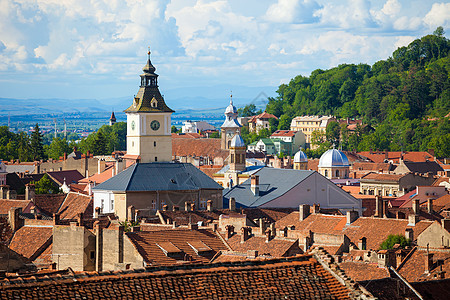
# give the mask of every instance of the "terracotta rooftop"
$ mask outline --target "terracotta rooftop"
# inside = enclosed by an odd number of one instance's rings
[[[111,272],[84,272],[77,274],[45,274],[26,277],[5,279],[0,282],[0,298],[5,299],[23,298],[54,299],[96,298],[103,299],[121,298],[180,299],[350,299],[349,294],[354,291],[342,284],[328,271],[310,255],[306,255],[286,260],[249,261],[244,262],[213,264],[197,266],[177,266],[139,270]]]
[[[284,130],[277,130],[270,136],[275,137],[294,137],[297,132],[298,131]]]
[[[407,281],[412,282],[425,281],[430,280],[434,280],[439,279],[439,272],[444,271],[445,278],[450,278],[450,249],[443,249],[439,251],[430,250],[429,253],[433,255],[432,262],[431,270],[428,272],[426,272],[425,264],[427,251],[423,249],[414,248],[412,255],[408,255],[402,263],[398,271]]]
[[[408,226],[408,220],[402,219],[364,217],[360,217],[342,230],[342,233],[346,235],[356,246],[359,240],[364,237],[366,238],[366,249],[370,249],[377,250],[385,239],[390,235],[404,235],[407,228],[413,229],[414,234],[412,235],[416,238],[425,229],[432,224],[432,221],[421,221],[415,224],[415,226]]]
[[[162,217],[164,222],[160,222],[163,224],[170,224],[175,221],[177,225],[187,225],[191,223],[197,223],[201,221],[205,223],[210,223],[214,220],[219,220],[219,216],[222,214],[231,214],[231,210],[225,209],[223,210],[214,210],[210,212],[205,210],[187,211],[160,211],[156,214],[158,214]]]
[[[103,172],[99,173],[96,173],[88,178],[84,178],[81,180],[79,180],[79,183],[85,183],[94,182],[97,184],[99,184],[113,177],[113,172],[115,172],[115,170],[114,166],[106,168]]]
[[[84,178],[82,174],[77,170],[66,170],[62,171],[55,171],[47,172],[48,175],[56,182],[60,185],[62,185],[64,181],[65,181],[68,186],[71,183],[78,183],[78,181]]]
[[[308,159],[308,163],[307,168],[309,170],[319,171],[318,170],[319,159]]]
[[[221,240],[213,231],[208,229],[188,230],[190,229],[179,229],[152,231],[129,232],[126,234],[140,254],[148,264],[157,265],[171,265],[188,261],[192,263],[208,263],[219,250],[228,250],[227,246]],[[193,243],[201,242],[211,250],[200,253],[195,252],[198,250]],[[170,244],[180,250],[176,253],[171,253],[172,246],[168,249]],[[166,251],[170,254],[165,254]]]
[[[93,216],[93,201],[91,196],[86,195],[77,193],[69,192],[66,197],[59,210],[58,213],[60,213],[60,220],[67,219],[75,219],[79,213],[83,213],[84,216]]]
[[[357,281],[371,280],[384,278],[391,277],[387,269],[383,267],[378,267],[377,263],[356,262],[354,261],[347,261],[338,264],[345,272],[349,276],[354,280]]]
[[[294,211],[296,210],[292,208],[243,208],[242,213],[246,215],[249,220],[253,220],[263,218],[267,220],[270,223],[276,222]]]
[[[378,163],[382,163],[386,159],[391,160],[395,163],[399,163],[399,159],[401,158],[402,152],[399,151],[395,152],[387,152],[387,156],[385,152],[378,152],[365,151],[356,153],[360,155],[366,157],[372,161]],[[427,160],[434,161],[434,157],[430,153],[426,152],[403,152],[403,160],[408,160],[414,162],[424,162]]]
[[[299,211],[295,211],[275,223],[276,228],[283,228],[289,226],[295,226],[295,230],[298,230],[302,232],[306,233],[310,230],[315,233],[342,234],[342,230],[346,223],[346,216],[340,216],[317,214],[312,214],[302,221],[299,220]]]
[[[45,214],[49,216],[51,216],[58,211],[66,196],[66,194],[37,194],[34,201],[35,205]]]
[[[381,170],[384,172],[392,171],[397,167],[393,165],[388,163],[383,163],[363,162],[354,162],[351,168],[352,171],[358,171],[356,170],[365,171],[377,171]]]
[[[445,195],[437,199],[433,200],[433,206],[435,211],[449,210],[450,208],[450,195]]]
[[[181,139],[185,138],[190,139],[196,139],[203,138],[204,136],[198,133],[172,133],[172,140],[177,139]]]
[[[369,180],[384,181],[397,182],[405,175],[397,174],[383,174],[375,173],[371,172],[366,175],[362,177],[361,176],[361,181],[365,180]]]
[[[16,252],[32,261],[40,255],[50,244],[52,240],[52,227],[44,227],[24,226],[17,230],[14,234],[9,246],[11,250]]]
[[[241,243],[241,234],[235,234],[227,240],[228,245],[230,246],[233,251],[244,252],[250,250],[257,250],[259,255],[270,256],[275,258],[292,256],[302,253],[298,245],[298,240],[294,239],[277,238],[273,238],[268,242],[266,242],[266,238],[261,236],[250,236],[245,242]]]
[[[268,112],[264,112],[260,114],[255,116],[252,116],[248,122],[250,123],[254,123],[259,119],[268,119],[273,118],[278,119],[275,115],[267,113]]]
[[[180,157],[191,156],[197,156],[210,157],[212,158],[218,156],[226,158],[229,152],[221,149],[221,139],[204,138],[198,139],[192,139],[178,138],[172,140],[172,155]]]
[[[29,212],[30,208],[30,207],[34,206],[32,201],[26,200],[18,200],[0,199],[0,215],[8,215],[10,209],[14,207],[18,207],[22,208],[22,212]]]
[[[211,178],[215,178],[214,177],[213,175],[215,174],[223,168],[223,166],[219,165],[201,165],[203,166],[199,166],[199,168],[200,170]]]

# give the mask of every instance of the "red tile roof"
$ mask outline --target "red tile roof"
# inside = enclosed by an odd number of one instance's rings
[[[146,298],[151,299],[350,299],[349,294],[355,291],[340,282],[309,254],[287,260],[278,260],[256,261],[237,263],[215,264],[197,266],[179,266],[159,268],[150,268],[144,271],[97,272],[85,272],[78,274],[46,274],[3,280],[0,284],[0,299],[13,299],[17,298],[26,299],[64,299],[87,298],[110,299],[114,298],[125,299],[135,298],[140,299]]]
[[[227,246],[221,240],[213,231],[208,229],[188,230],[190,229],[178,229],[155,231],[128,232],[127,235],[147,264],[156,265],[171,265],[188,261],[192,263],[208,263],[214,255],[220,250],[228,250]],[[173,257],[167,256],[164,252],[164,247],[160,244],[169,242],[181,251]],[[190,242],[198,242],[202,242],[212,250],[202,255],[198,255]]]
[[[58,211],[66,196],[66,194],[37,194],[34,201],[35,205],[45,214],[49,216],[51,216]]]
[[[275,137],[279,136],[281,137],[288,136],[286,137],[291,137],[296,136],[294,135],[298,132],[297,131],[285,130],[276,130],[271,136]]]
[[[260,114],[255,116],[252,116],[248,122],[251,123],[256,123],[256,120],[259,119],[268,119],[273,118],[278,119],[275,115],[264,112]]]
[[[297,209],[291,208],[246,208],[242,210],[242,213],[246,215],[249,220],[253,220],[262,218],[266,219],[270,224],[279,220],[296,210]]]
[[[9,246],[11,250],[12,250],[27,258],[31,261],[37,257],[50,245],[52,238],[52,227],[40,227],[24,226],[15,232],[13,237]]]
[[[301,254],[303,251],[299,248],[297,239],[272,238],[268,243],[265,237],[251,235],[245,242],[241,243],[241,234],[235,234],[227,240],[227,242],[233,251],[244,252],[250,250],[258,250],[258,255],[262,255],[274,257],[282,257],[293,256],[297,254]]]
[[[106,168],[103,172],[99,173],[96,173],[88,178],[85,178],[79,181],[79,183],[83,183],[94,182],[97,184],[99,184],[113,177],[113,172],[115,172],[115,170],[114,166]]]
[[[177,225],[187,225],[191,223],[197,223],[201,221],[205,223],[210,223],[214,220],[219,220],[219,216],[222,214],[229,214],[232,212],[228,210],[215,210],[210,212],[205,210],[187,211],[159,211],[159,213],[163,218],[166,224],[173,223],[174,220]]]
[[[391,234],[404,236],[407,228],[413,229],[414,234],[412,235],[416,238],[424,230],[434,222],[430,221],[421,221],[415,224],[415,226],[408,226],[408,220],[402,219],[380,218],[374,218],[360,217],[348,226],[346,226],[342,232],[344,234],[357,246],[359,240],[364,237],[366,238],[366,249],[378,250],[382,242]]]
[[[221,139],[204,138],[206,139],[172,139],[172,155],[180,157],[191,156],[197,156],[210,157],[212,158],[218,156],[226,158],[228,155],[229,151],[223,150],[221,148]]]
[[[351,261],[347,261],[339,264],[339,265],[345,272],[349,276],[354,280],[357,281],[372,280],[377,279],[386,278],[390,277],[389,271],[383,267],[378,267],[378,263],[372,263]]]
[[[299,220],[299,211],[295,211],[280,220],[276,222],[275,227],[281,229],[288,226],[295,226],[295,230],[298,230],[304,233],[311,231],[315,233],[342,234],[342,230],[346,223],[346,216],[340,216],[317,214],[312,214],[302,221]]]
[[[55,181],[60,185],[62,185],[65,179],[66,184],[68,185],[72,183],[79,183],[77,182],[85,177],[77,170],[65,170],[63,171],[55,171],[47,172],[48,175]]]
[[[93,201],[92,197],[87,195],[70,192],[66,197],[59,210],[58,213],[60,213],[60,220],[66,219],[71,220],[76,218],[79,213],[83,213],[84,217],[88,217],[93,215]]]
[[[34,206],[33,202],[28,200],[18,200],[0,199],[0,215],[8,215],[10,209],[14,207],[18,207],[22,208],[22,212],[29,212],[30,208],[30,207]]]
[[[397,182],[405,175],[399,174],[384,174],[374,173],[372,172],[360,178],[362,179],[360,180],[371,180],[382,181]]]
[[[172,133],[172,140],[179,139],[196,139],[203,138],[204,136],[198,133],[181,133],[183,134],[176,133]]]
[[[437,199],[433,200],[433,206],[435,211],[439,211],[446,210],[450,209],[450,195],[445,195]]]
[[[430,250],[429,253],[433,254],[433,262],[432,269],[427,274],[425,267],[426,253],[428,252],[425,250],[420,250],[415,248],[412,255],[407,256],[398,270],[398,271],[407,281],[412,282],[431,280],[436,280],[438,274],[441,270],[441,266],[446,278],[450,278],[450,249],[444,249],[440,251],[436,251]]]
[[[403,152],[403,159],[404,161],[408,160],[414,162],[424,162],[427,160],[434,161],[434,157],[427,152]],[[386,152],[376,152],[364,151],[356,153],[360,155],[368,158],[372,161],[378,163],[383,163],[386,158]],[[402,154],[402,152],[399,151],[395,152],[387,152],[387,160],[393,160],[394,163],[399,163],[399,160]]]
[[[354,162],[351,168],[352,171],[377,171],[381,170],[384,172],[391,171],[395,169],[395,166],[391,164],[387,163],[383,163],[363,162]]]

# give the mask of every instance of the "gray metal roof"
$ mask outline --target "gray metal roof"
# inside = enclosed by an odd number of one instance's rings
[[[224,203],[228,201],[231,197],[235,197],[237,206],[244,207],[257,207],[281,196],[287,192],[314,173],[316,171],[285,169],[281,169],[268,167],[264,167],[254,174],[259,176],[259,195],[255,196],[251,190],[251,178],[239,185],[235,186],[224,193]]]
[[[94,190],[123,191],[177,191],[188,190],[211,189],[223,189],[219,184],[191,164],[185,163],[155,162],[153,163],[140,163],[131,166],[117,175],[102,183],[93,188]]]

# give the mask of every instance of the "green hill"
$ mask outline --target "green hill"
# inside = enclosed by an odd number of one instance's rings
[[[339,118],[354,118],[363,119],[364,123],[370,125],[375,131],[359,130],[353,136],[345,132],[334,132],[335,142],[345,150],[388,150],[425,151],[431,148],[435,149],[436,155],[442,157],[450,157],[450,124],[448,116],[450,109],[450,55],[450,43],[440,26],[434,33],[413,41],[406,47],[398,48],[388,59],[379,61],[371,66],[366,64],[344,64],[328,70],[317,69],[308,77],[299,75],[286,84],[280,85],[277,91],[278,96],[269,100],[266,111],[279,117],[278,129],[288,129],[293,117],[305,115],[333,115]],[[334,127],[334,131],[341,130],[345,131],[343,127]],[[329,137],[334,134],[328,131]]]

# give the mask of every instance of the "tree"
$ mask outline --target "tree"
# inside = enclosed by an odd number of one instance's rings
[[[47,156],[50,158],[54,159],[58,159],[66,153],[66,154],[70,153],[71,149],[68,144],[66,140],[67,139],[62,139],[58,137],[57,137],[52,140],[52,143],[48,146],[47,151]]]
[[[105,136],[103,135],[102,130],[98,130],[98,131],[94,138],[93,147],[93,151],[94,155],[103,155],[107,154],[107,149]]]
[[[178,131],[177,127],[174,125],[172,125],[171,128],[171,133],[177,133]]]
[[[437,27],[435,31],[434,30],[433,34],[439,37],[443,37],[445,34],[445,32],[442,26],[438,26],[440,27]]]
[[[386,240],[381,243],[380,248],[380,249],[385,250],[392,249],[395,244],[400,244],[400,247],[404,248],[405,247],[410,245],[411,243],[411,241],[404,236],[402,235],[389,235]]]
[[[35,186],[35,190],[36,194],[54,194],[61,193],[61,192],[58,186],[49,178],[48,174],[44,174],[44,175],[40,180],[36,182],[31,182],[36,185]]]
[[[254,104],[250,104],[243,107],[244,108],[239,108],[238,111],[238,116],[241,117],[247,117],[252,116],[256,114],[256,107]]]
[[[31,136],[30,147],[31,158],[34,160],[39,160],[44,158],[44,151],[43,147],[42,136],[40,132],[39,125],[36,123],[34,130]]]
[[[290,128],[291,123],[292,119],[288,115],[284,114],[280,116],[278,123],[278,129],[281,130],[289,130]]]
[[[329,122],[329,123],[326,128],[326,137],[327,141],[333,144],[334,144],[337,148],[340,142],[340,126],[338,122]]]

